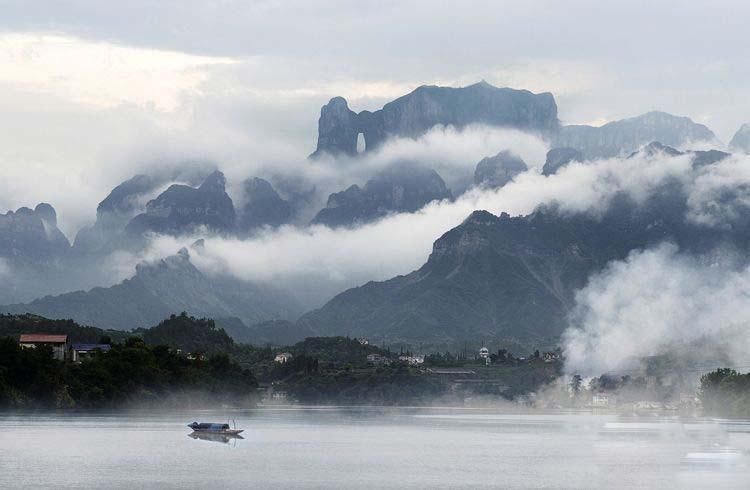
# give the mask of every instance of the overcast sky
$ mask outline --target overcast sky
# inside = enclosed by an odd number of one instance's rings
[[[237,167],[302,158],[314,149],[319,108],[333,95],[345,95],[354,110],[372,109],[423,84],[465,85],[483,79],[497,85],[555,93],[563,123],[600,123],[656,109],[689,116],[710,126],[726,143],[741,123],[750,121],[750,99],[747,95],[750,3],[742,1],[686,2],[668,1],[548,1],[484,2],[394,1],[370,2],[130,0],[126,2],[0,0],[0,211],[47,200],[68,216],[66,233],[93,217],[96,205],[115,184],[141,167],[179,158],[208,158]]]

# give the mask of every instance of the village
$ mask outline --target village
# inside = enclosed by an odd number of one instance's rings
[[[482,342],[473,351],[466,347],[459,354],[412,352],[409,348],[393,351],[374,345],[366,338],[325,337],[311,338],[285,348],[262,347],[235,343],[209,321],[174,315],[163,324],[174,322],[188,326],[184,338],[156,335],[160,327],[139,331],[138,335],[150,342],[164,343],[174,355],[188,362],[207,363],[217,354],[226,355],[256,377],[259,402],[269,404],[351,403],[422,404],[439,399],[462,405],[485,405],[500,402],[526,408],[599,410],[627,412],[670,411],[695,412],[700,409],[697,380],[690,381],[670,374],[614,377],[606,375],[585,380],[579,376],[565,376],[563,372],[563,354],[560,348],[541,352],[537,350],[526,356],[515,356],[506,349],[491,350]],[[24,323],[15,322],[16,339],[21,349],[48,348],[56,361],[79,365],[96,356],[105,356],[113,349],[112,332],[95,330],[84,335],[73,329],[70,334],[41,332],[38,324],[29,324],[34,332],[22,332]],[[191,331],[193,335],[213,339],[202,345],[188,340]],[[128,336],[121,332],[116,340],[122,342]],[[95,333],[101,334],[98,342],[91,342]],[[380,390],[369,390],[378,385]]]

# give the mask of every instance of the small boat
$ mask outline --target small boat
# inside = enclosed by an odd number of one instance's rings
[[[196,434],[218,434],[230,436],[236,436],[243,432],[243,430],[232,429],[229,424],[223,423],[202,423],[194,422],[188,425]]]

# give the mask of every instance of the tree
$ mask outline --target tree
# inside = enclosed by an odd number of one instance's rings
[[[581,389],[582,385],[582,378],[580,375],[576,374],[572,377],[570,384],[570,388],[573,394],[577,397]]]

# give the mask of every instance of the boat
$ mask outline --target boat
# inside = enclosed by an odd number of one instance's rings
[[[228,423],[202,423],[194,422],[187,425],[197,434],[217,434],[229,436],[237,436],[244,431],[234,428],[233,430]]]

